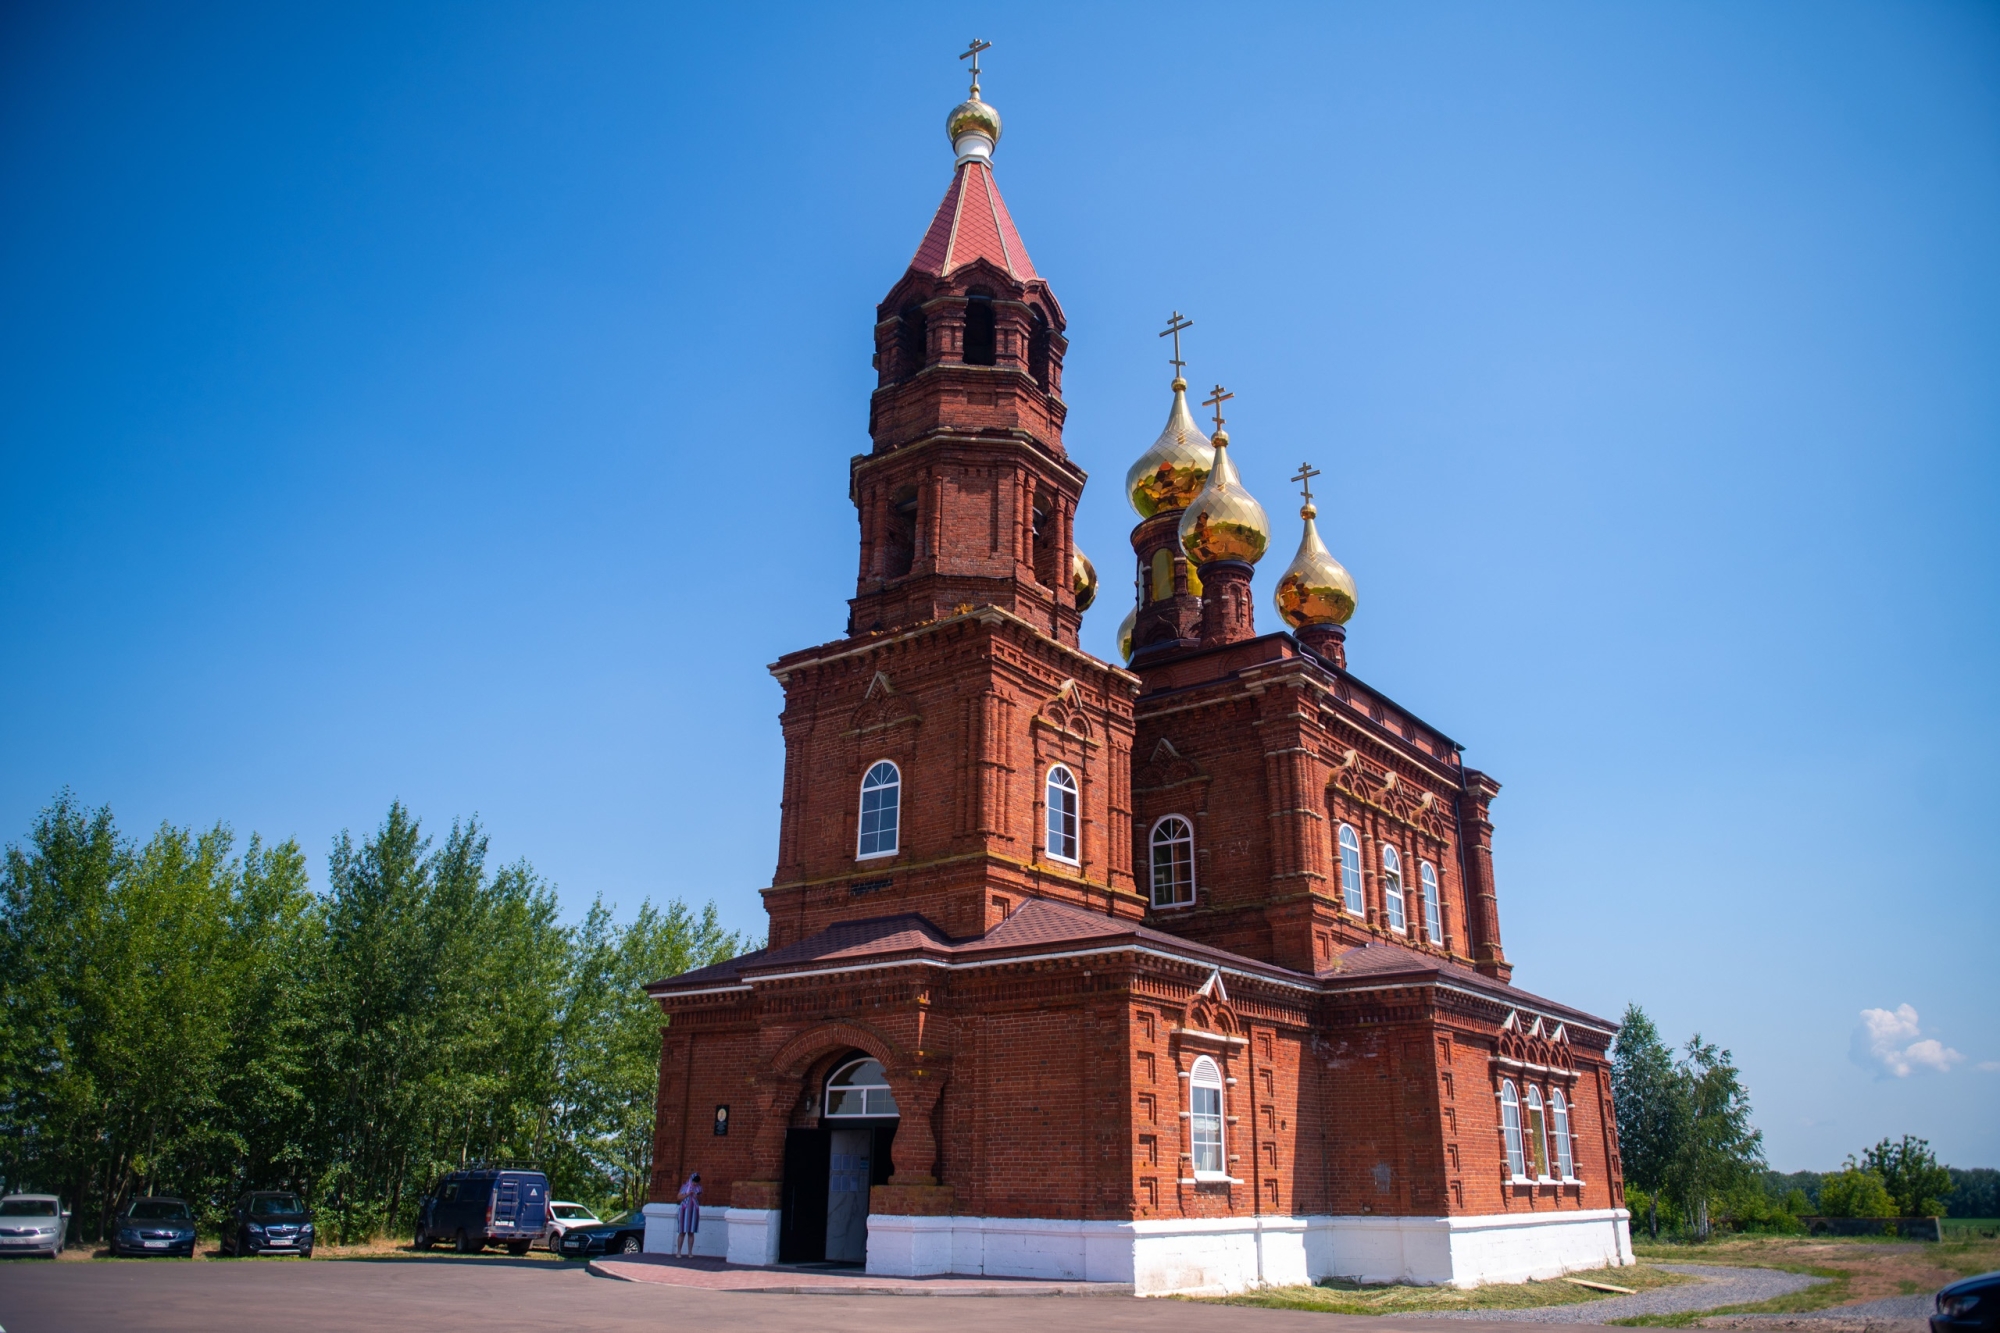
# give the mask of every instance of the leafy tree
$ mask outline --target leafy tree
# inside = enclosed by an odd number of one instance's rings
[[[1896,1206],[1881,1175],[1877,1171],[1861,1169],[1850,1156],[1841,1172],[1827,1175],[1822,1182],[1818,1205],[1822,1215],[1830,1217],[1861,1218],[1889,1218],[1897,1215]]]
[[[1649,1227],[1656,1239],[1659,1231],[1658,1195],[1666,1188],[1693,1115],[1687,1088],[1653,1022],[1637,1004],[1629,1004],[1613,1048],[1612,1082],[1621,1158],[1626,1183],[1644,1194]]]
[[[1947,1168],[1954,1184],[1948,1205],[1949,1217],[1992,1218],[2000,1215],[2000,1171],[1992,1168],[1975,1168],[1967,1170]]]
[[[1686,1089],[1689,1122],[1668,1170],[1669,1185],[1691,1213],[1698,1236],[1708,1235],[1710,1200],[1759,1177],[1764,1167],[1760,1132],[1750,1124],[1750,1101],[1730,1053],[1694,1035],[1675,1071]]]
[[[1939,1165],[1926,1140],[1905,1134],[1899,1143],[1892,1143],[1886,1138],[1864,1152],[1861,1163],[1863,1169],[1878,1173],[1902,1217],[1927,1217],[1940,1215],[1944,1210],[1944,1200],[1953,1192],[1953,1180],[1949,1170]]]

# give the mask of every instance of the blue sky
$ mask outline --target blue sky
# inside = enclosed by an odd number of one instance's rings
[[[1128,513],[1116,483],[1165,416],[1164,316],[1188,312],[1190,378],[1234,388],[1233,452],[1289,552],[1297,461],[1321,467],[1322,532],[1360,586],[1352,668],[1460,741],[1506,787],[1495,807],[1503,928],[1520,984],[1611,1016],[1636,999],[1678,1040],[1697,1030],[1737,1053],[1777,1167],[1829,1167],[1883,1135],[1922,1133],[1956,1165],[2000,1164],[2000,913],[1992,844],[2000,342],[2000,11],[1988,5],[1021,6],[976,17],[925,7],[11,5],[0,22],[0,624],[0,838],[17,839],[64,784],[140,833],[164,820],[297,837],[314,859],[400,798],[435,828],[477,812],[502,858],[529,858],[568,903],[712,896],[735,926],[757,930],[775,851],[780,696],[764,664],[841,632],[856,552],[846,459],[864,448],[873,304],[901,274],[951,174],[941,117],[964,90],[955,51],[988,37],[986,93],[1006,117],[997,174],[1030,249],[1070,316],[1068,446],[1090,474],[1078,535],[1108,577],[1084,642],[1107,656],[1122,606]]]

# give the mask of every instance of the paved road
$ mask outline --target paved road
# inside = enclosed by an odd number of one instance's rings
[[[731,1333],[825,1333],[830,1329],[866,1329],[870,1333],[934,1333],[944,1323],[959,1333],[1240,1333],[1507,1333],[1507,1325],[1387,1317],[1352,1317],[1116,1297],[943,1298],[773,1295],[692,1290],[595,1277],[580,1265],[491,1257],[412,1257],[406,1259],[66,1262],[0,1259],[0,1325],[9,1333],[345,1333],[349,1330],[589,1330],[593,1333],[656,1333],[676,1329],[726,1329]]]

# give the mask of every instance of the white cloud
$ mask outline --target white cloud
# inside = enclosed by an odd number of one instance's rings
[[[1987,1072],[2000,1072],[2000,1061],[1983,1061],[1976,1066],[1979,1070]]]
[[[1852,1034],[1850,1057],[1855,1063],[1874,1072],[1878,1079],[1904,1078],[1923,1069],[1943,1073],[1964,1060],[1964,1055],[1934,1039],[1921,1037],[1918,1012],[1906,1002],[1893,1010],[1865,1009],[1860,1012],[1861,1023]]]

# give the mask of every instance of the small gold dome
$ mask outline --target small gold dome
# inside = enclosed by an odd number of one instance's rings
[[[1297,553],[1277,583],[1273,598],[1280,617],[1295,629],[1315,625],[1345,625],[1356,609],[1356,588],[1350,573],[1329,553],[1316,530],[1316,508],[1309,503],[1300,510],[1305,526]]]
[[[1263,557],[1269,543],[1270,527],[1261,505],[1244,488],[1228,455],[1228,433],[1218,430],[1213,437],[1213,465],[1201,491],[1187,506],[1178,529],[1179,540],[1189,559],[1197,565],[1225,559],[1254,563]]]
[[[1135,605],[1127,614],[1117,630],[1117,641],[1122,660],[1129,664],[1134,652],[1133,638],[1136,626],[1137,606]]]
[[[1184,508],[1200,491],[1211,467],[1214,451],[1209,439],[1197,426],[1186,404],[1186,380],[1177,377],[1173,382],[1173,400],[1166,426],[1156,441],[1127,472],[1126,491],[1129,502],[1142,519],[1159,513]]]
[[[979,98],[975,92],[972,97],[953,108],[947,118],[947,137],[956,150],[960,138],[967,133],[984,134],[996,147],[1001,135],[1001,118],[996,109]]]
[[[1087,610],[1094,602],[1099,588],[1098,576],[1093,564],[1079,549],[1073,552],[1072,573],[1076,609],[1080,612]]]

